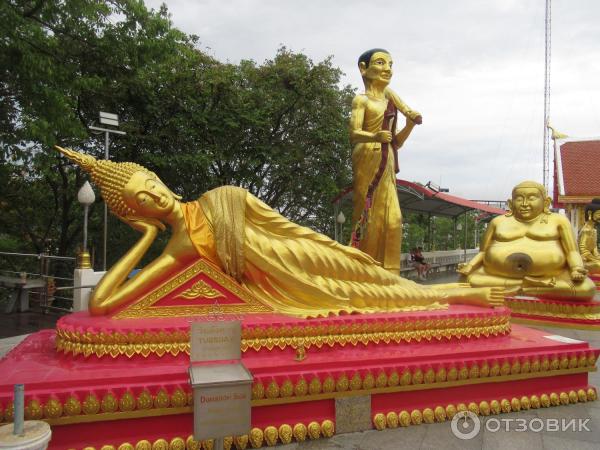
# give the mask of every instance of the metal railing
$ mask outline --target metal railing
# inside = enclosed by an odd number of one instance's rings
[[[28,288],[29,302],[37,302],[43,313],[52,310],[60,312],[70,312],[73,304],[73,295],[66,295],[62,293],[74,289],[73,273],[76,261],[76,257],[58,256],[51,255],[44,253],[36,254],[30,253],[0,252],[0,272],[3,280],[3,284],[6,289],[20,289],[27,285],[27,280],[39,280],[43,282],[41,286]]]

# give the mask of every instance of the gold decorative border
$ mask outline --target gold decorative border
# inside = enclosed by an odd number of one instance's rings
[[[597,392],[593,387],[586,390],[582,389],[576,391],[562,392],[558,395],[555,391],[549,394],[545,393],[540,395],[522,396],[521,398],[513,397],[510,401],[506,398],[500,400],[482,401],[478,403],[470,402],[467,406],[464,402],[457,405],[450,404],[445,407],[440,405],[432,408],[426,408],[422,410],[416,409],[410,412],[406,410],[397,413],[393,411],[386,413],[378,413],[373,416],[374,427],[378,430],[389,428],[405,427],[411,425],[418,425],[425,423],[443,422],[452,419],[455,415],[469,411],[475,414],[485,416],[492,414],[509,413],[513,411],[525,410],[572,404],[582,402],[593,401],[597,399]]]
[[[597,319],[600,323],[600,304],[591,306],[578,304],[553,303],[547,302],[527,300],[515,299],[510,298],[505,300],[505,305],[511,309],[515,313],[565,319],[588,320],[592,321]]]
[[[502,335],[510,333],[510,315],[482,316],[484,317],[427,319],[412,321],[368,321],[346,324],[327,324],[302,326],[298,325],[275,327],[247,327],[242,330],[241,351],[279,348],[283,350],[287,347],[307,349],[311,347],[358,345],[358,344],[415,342],[459,338],[476,338]],[[114,358],[124,355],[130,358],[136,355],[146,357],[151,354],[176,356],[181,353],[190,353],[189,331],[159,332],[105,332],[94,333],[88,331],[84,333],[57,328],[56,333],[56,349],[67,354],[102,357],[108,355]]]
[[[597,400],[597,391],[593,388],[574,391],[536,395],[508,398],[469,403],[449,404],[445,407],[439,405],[431,408],[415,409],[411,411],[403,410],[399,412],[377,413],[372,418],[374,428],[378,430],[439,422],[450,420],[457,414],[469,411],[478,415],[486,416],[525,410],[580,403]],[[285,424],[263,428],[253,428],[248,435],[224,437],[224,450],[246,450],[249,445],[253,448],[260,448],[265,445],[272,447],[279,443],[288,444],[295,440],[300,443],[308,439],[315,440],[321,437],[329,438],[335,434],[335,426],[333,421],[325,420],[320,423],[314,420],[308,424],[298,423],[293,426]],[[174,437],[170,441],[162,438],[154,441],[140,440],[134,445],[128,442],[115,446],[111,444],[102,445],[99,450],[213,450],[214,440],[195,441],[191,435],[186,438]],[[87,446],[82,450],[96,450],[96,448]]]
[[[595,372],[596,357],[594,352],[576,354],[534,357],[501,362],[491,361],[444,365],[437,368],[428,367],[398,370],[394,369],[382,370],[376,373],[369,371],[365,373],[348,371],[338,374],[335,378],[329,374],[322,379],[315,375],[309,381],[301,376],[294,384],[289,378],[279,383],[275,379],[267,380],[256,380],[252,387],[252,406],[263,406],[329,399],[342,396],[372,395],[405,391],[411,391],[453,387],[457,386],[550,377],[578,373]]]
[[[219,310],[224,313],[249,313],[272,312],[272,309],[262,303],[248,291],[239,285],[233,280],[205,260],[199,260],[182,273],[175,276],[156,289],[139,301],[125,308],[112,317],[116,319],[159,317],[178,317],[205,314],[214,309],[214,305],[164,306],[155,309],[153,305],[167,294],[199,274],[205,274],[210,278],[244,301],[246,304],[219,304]]]
[[[192,413],[193,397],[191,390],[190,393],[179,386],[173,389],[170,394],[164,387],[159,387],[153,394],[147,387],[135,394],[131,389],[127,389],[119,396],[109,389],[101,396],[94,391],[79,393],[72,393],[62,399],[55,395],[51,395],[44,403],[35,397],[27,400],[25,410],[25,420],[44,420],[51,425],[65,425],[69,424],[148,417],[187,413]],[[12,400],[5,405],[0,404],[0,422],[13,422],[14,406]]]
[[[600,330],[600,323],[596,325],[591,325],[573,322],[561,322],[555,321],[548,319],[538,319],[522,317],[513,316],[511,320],[513,323],[517,323],[526,325],[543,326],[548,326],[556,328],[571,329],[598,331]]]
[[[270,447],[275,446],[279,442],[284,445],[290,443],[294,440],[301,443],[307,439],[315,440],[321,437],[329,438],[335,434],[335,426],[333,421],[328,419],[321,422],[313,421],[307,424],[299,422],[292,426],[288,424],[283,424],[278,427],[269,425],[265,428],[253,428],[248,435],[224,437],[224,450],[230,450],[234,449],[243,450],[250,448],[260,448],[266,445]],[[99,450],[200,450],[213,450],[214,440],[195,441],[192,434],[185,439],[181,437],[174,437],[169,441],[165,439],[159,439],[152,442],[145,440],[138,441],[135,445],[128,442],[120,444],[118,447],[111,444],[103,445]],[[82,450],[97,450],[93,447],[86,447]]]
[[[256,379],[252,387],[252,407],[330,399],[338,397],[455,387],[456,386],[530,379],[596,371],[596,356],[594,351],[568,353],[551,356],[538,356],[500,361],[494,360],[442,365],[435,368],[429,366],[368,371],[342,371],[334,375],[328,374],[298,377],[294,382],[289,378],[277,380],[271,377]],[[27,399],[25,413],[26,420],[45,420],[51,425],[57,425],[191,413],[193,405],[192,393],[181,386],[174,386],[170,392],[163,387],[152,389],[148,387],[134,391],[126,389],[120,396],[109,390],[102,394],[94,391],[71,393],[62,398],[52,394],[45,402],[35,397]],[[0,403],[0,423],[13,421],[13,402]]]

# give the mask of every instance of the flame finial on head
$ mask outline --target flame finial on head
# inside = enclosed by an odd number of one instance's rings
[[[135,211],[128,207],[123,200],[123,189],[131,177],[135,172],[142,171],[155,176],[151,171],[138,164],[130,162],[118,163],[107,160],[98,160],[92,156],[56,146],[54,148],[74,162],[90,174],[93,182],[100,188],[102,197],[109,208],[115,215],[122,217],[135,215]]]

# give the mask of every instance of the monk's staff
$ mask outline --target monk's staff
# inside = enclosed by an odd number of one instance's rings
[[[369,185],[365,201],[365,205],[360,217],[357,221],[352,232],[351,241],[351,246],[358,249],[360,242],[366,234],[367,225],[369,217],[369,213],[372,206],[373,195],[381,180],[387,164],[389,149],[389,143],[385,142],[381,144],[381,159],[378,169]],[[392,100],[389,100],[383,118],[382,130],[390,130],[392,134],[392,138],[391,145],[393,150],[394,160],[394,167],[395,173],[399,173],[399,168],[397,151],[398,147],[395,142],[395,137],[397,118],[397,110]]]

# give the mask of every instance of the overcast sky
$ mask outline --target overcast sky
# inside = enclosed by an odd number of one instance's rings
[[[542,180],[544,56],[544,30],[545,2],[541,0],[423,0],[419,1],[338,0],[146,0],[147,6],[155,8],[166,2],[176,28],[199,36],[201,48],[219,60],[236,63],[244,58],[260,62],[272,58],[282,44],[319,62],[331,54],[334,64],[345,72],[343,82],[361,90],[363,86],[356,65],[357,55],[372,47],[388,48],[394,59],[395,72],[390,86],[412,107],[423,114],[424,124],[416,129],[400,153],[400,178],[424,183],[430,180],[450,189],[451,193],[473,199],[506,199],[513,185],[525,179]],[[553,0],[552,8],[551,123],[560,131],[574,137],[600,136],[600,0]]]

